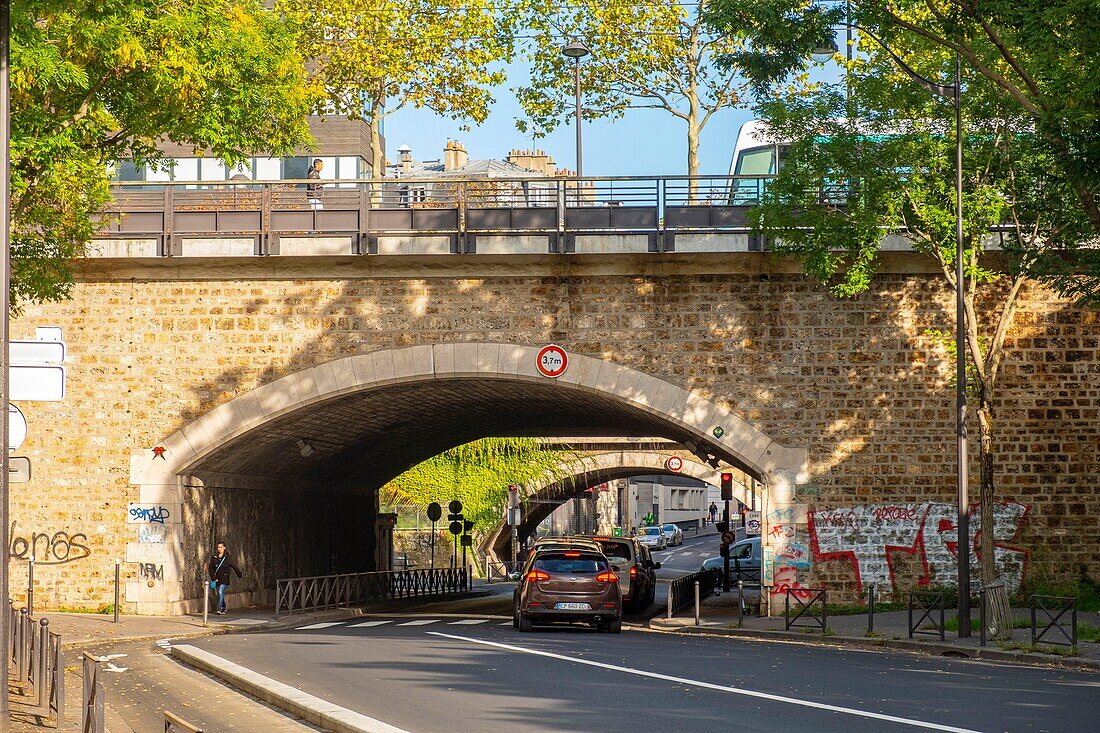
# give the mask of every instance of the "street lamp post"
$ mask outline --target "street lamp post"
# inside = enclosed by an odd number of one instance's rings
[[[961,63],[959,53],[955,54],[954,83],[950,85],[936,83],[919,74],[879,38],[865,28],[857,29],[878,43],[904,73],[934,95],[952,102],[955,115],[955,177],[956,219],[955,223],[956,255],[955,269],[956,289],[956,428],[957,462],[956,480],[957,488],[957,569],[959,638],[970,638],[970,551],[967,429],[966,424],[967,401],[965,300],[964,293],[964,261],[962,168],[963,162],[962,140],[963,136],[961,106]],[[815,49],[812,55],[818,61],[830,58],[837,50],[834,39],[830,47]],[[848,59],[851,60],[851,33],[854,27],[849,18],[845,24],[848,31]]]
[[[590,49],[581,41],[575,39],[560,50],[564,56],[574,59],[574,63],[576,135],[576,174],[579,179],[582,175],[582,133],[581,129],[582,117],[580,73],[580,60],[591,53]]]
[[[0,405],[6,413],[9,400],[9,325],[8,321],[10,298],[10,107],[9,53],[10,45],[10,0],[0,0],[0,355]],[[10,648],[11,640],[10,616],[6,606],[9,595],[9,557],[10,553],[9,520],[9,493],[8,422],[6,418],[0,420],[0,517],[0,660],[11,660]],[[10,728],[10,709],[8,685],[4,684],[0,690],[0,731],[6,733]],[[0,666],[6,678],[7,662],[3,662]]]

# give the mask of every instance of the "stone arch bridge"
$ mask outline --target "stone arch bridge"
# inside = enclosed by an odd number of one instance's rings
[[[914,254],[891,253],[868,294],[840,302],[798,273],[797,266],[733,246],[715,251],[492,254],[349,254],[205,256],[108,256],[79,262],[71,301],[26,307],[12,325],[13,338],[34,338],[35,326],[60,325],[68,346],[66,398],[57,403],[21,403],[31,434],[17,454],[31,458],[33,477],[12,491],[13,560],[36,552],[36,603],[93,608],[110,601],[114,560],[124,561],[126,607],[140,613],[181,612],[195,605],[211,542],[223,538],[246,575],[232,590],[260,601],[278,578],[370,569],[377,564],[377,489],[391,477],[443,449],[486,435],[633,437],[674,441],[719,466],[731,466],[760,481],[775,587],[824,584],[853,594],[868,580],[898,589],[950,579],[954,457],[952,362],[928,329],[951,330],[952,296]],[[1099,574],[1100,362],[1096,314],[1030,287],[1010,337],[998,407],[998,565],[1016,581],[1033,565],[1064,575]],[[566,373],[551,379],[536,371],[535,354],[546,343],[560,344],[571,357]],[[653,467],[651,456],[596,457],[599,477]]]

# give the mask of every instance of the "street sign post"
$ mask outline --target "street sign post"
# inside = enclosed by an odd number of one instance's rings
[[[761,512],[757,511],[750,511],[746,513],[746,534],[750,536],[757,536],[761,534]]]
[[[58,341],[16,341],[9,342],[9,363],[22,364],[60,365],[65,362],[66,354],[66,343]]]
[[[64,399],[65,391],[65,368],[59,365],[39,364],[12,364],[8,367],[10,399],[16,401],[60,401]]]
[[[9,468],[9,483],[26,483],[30,481],[31,477],[31,465],[29,457],[15,457],[13,456],[8,458]]]
[[[727,531],[722,533],[721,538],[721,543],[728,545],[732,544],[735,540],[735,536],[733,532]]]

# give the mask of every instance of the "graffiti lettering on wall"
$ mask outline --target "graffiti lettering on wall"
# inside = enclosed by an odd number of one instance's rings
[[[163,525],[170,517],[171,513],[168,507],[160,505],[130,505],[128,509],[129,517],[129,522],[146,522],[155,523]]]
[[[11,541],[10,552],[12,559],[28,559],[33,556],[35,563],[45,565],[67,563],[83,559],[90,555],[90,549],[85,543],[89,540],[84,533],[70,533],[64,530],[51,533],[31,532],[24,535],[16,533],[16,522],[12,521],[10,532]]]
[[[166,525],[154,524],[139,525],[138,542],[142,544],[164,544],[166,539]]]
[[[139,565],[139,572],[141,577],[149,581],[164,581],[164,566],[153,563],[143,563]]]
[[[915,503],[909,504],[868,505],[810,512],[808,519],[813,560],[843,560],[851,563],[860,587],[865,583],[874,583],[886,593],[895,587],[895,561],[900,556],[909,556],[919,565],[919,585],[954,584],[958,553],[954,503]],[[1030,507],[1016,502],[1002,502],[994,505],[994,542],[996,567],[1010,594],[1016,592],[1022,580],[1028,552],[1011,544],[1018,536]],[[969,550],[972,565],[980,568],[980,558],[976,551],[980,538],[980,508],[971,509]]]

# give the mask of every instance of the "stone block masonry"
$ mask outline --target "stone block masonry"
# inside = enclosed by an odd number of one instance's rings
[[[898,588],[934,579],[953,551],[941,507],[954,502],[954,364],[927,329],[953,329],[953,298],[938,279],[899,259],[861,297],[840,301],[799,275],[760,263],[729,265],[730,255],[706,261],[683,255],[643,267],[629,258],[572,268],[550,260],[518,264],[440,265],[429,260],[373,270],[337,263],[194,261],[168,269],[163,263],[95,262],[79,273],[71,302],[27,306],[12,326],[13,338],[33,338],[35,325],[61,325],[69,346],[68,395],[62,403],[21,403],[31,431],[20,454],[31,457],[34,478],[12,489],[13,595],[22,600],[26,558],[34,552],[37,607],[96,608],[111,601],[114,559],[122,559],[129,610],[180,610],[198,582],[211,539],[226,536],[246,575],[236,590],[259,594],[281,576],[361,568],[370,552],[360,540],[375,511],[373,496],[289,490],[276,477],[246,489],[183,483],[154,498],[130,483],[131,455],[143,455],[208,411],[288,374],[351,355],[437,343],[492,342],[538,346],[554,341],[573,353],[613,362],[692,391],[730,411],[784,445],[808,449],[808,475],[791,498],[803,514],[783,529],[778,583],[825,584],[855,593],[862,583],[887,577]],[[999,561],[1018,563],[1022,573],[1060,579],[1100,575],[1100,325],[1097,314],[1033,286],[1027,289],[1009,338],[996,406],[998,495],[1007,513],[998,519]],[[977,488],[976,444],[973,440],[972,487]]]

